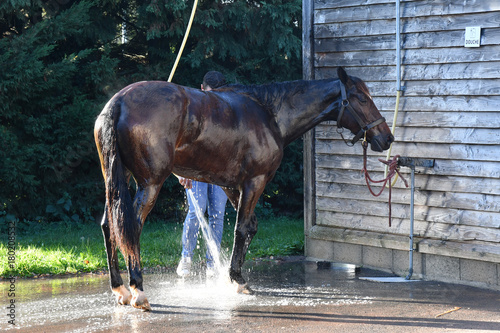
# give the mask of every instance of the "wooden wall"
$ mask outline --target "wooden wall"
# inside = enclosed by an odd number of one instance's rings
[[[436,160],[434,168],[417,168],[415,200],[415,233],[418,252],[499,263],[500,257],[500,1],[450,0],[401,0],[402,94],[392,154]],[[410,217],[410,191],[398,181],[392,195],[392,228],[388,224],[388,192],[377,198],[370,195],[360,172],[362,165],[362,146],[347,147],[336,132],[335,121],[318,126],[305,140],[306,196],[306,252],[308,238],[345,242],[403,250],[407,249]],[[336,66],[343,66],[349,74],[360,77],[367,83],[376,104],[391,127],[396,99],[395,0],[312,0],[310,4],[304,0],[304,48],[312,47],[310,54],[304,53],[304,62],[306,79],[336,77]],[[465,27],[480,26],[482,30],[480,48],[464,48]],[[369,152],[368,167],[374,179],[383,178],[383,166],[377,159],[387,155]],[[409,168],[401,168],[410,180]],[[310,31],[306,22],[307,17],[312,21]]]

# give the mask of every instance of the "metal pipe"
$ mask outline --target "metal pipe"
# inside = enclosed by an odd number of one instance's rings
[[[414,205],[415,175],[415,166],[416,165],[412,164],[411,169],[411,191],[410,214],[410,235],[409,262],[409,273],[406,277],[406,280],[410,280],[413,273],[413,263],[414,241]]]
[[[397,91],[401,91],[401,46],[400,25],[400,0],[396,0],[396,67],[397,87]]]
[[[401,52],[400,19],[400,0],[396,0],[396,71],[397,87],[396,102],[391,132],[394,136],[395,133],[395,129],[398,115],[400,98],[401,94]],[[392,143],[387,152],[386,160],[389,160],[391,155],[392,149]],[[385,166],[384,177],[386,177],[388,173],[388,166]],[[397,178],[396,177],[393,183],[393,186]]]
[[[402,156],[398,158],[398,166],[402,166],[409,167],[411,171],[411,186],[410,209],[410,229],[409,236],[410,240],[409,247],[409,273],[405,279],[410,280],[412,276],[413,272],[413,264],[414,242],[414,203],[415,181],[415,170],[416,166],[428,168],[433,168],[435,163],[435,159],[426,159],[407,157],[402,157]]]
[[[393,128],[395,128],[395,123],[397,119],[397,113],[399,109],[399,100],[401,93],[401,41],[400,22],[401,18],[400,11],[400,0],[396,0],[396,67],[397,89],[397,99],[394,123],[393,124]],[[406,280],[410,280],[413,273],[414,231],[414,209],[415,171],[415,165],[416,164],[412,163],[411,168],[411,192],[410,215],[410,232],[409,239],[410,237],[409,260],[409,273],[406,277]]]

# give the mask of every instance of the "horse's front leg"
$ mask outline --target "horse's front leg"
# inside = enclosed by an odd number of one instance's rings
[[[236,282],[238,285],[237,292],[242,293],[250,294],[252,293],[241,273],[241,269],[244,263],[247,251],[250,244],[257,231],[258,223],[257,218],[253,212],[250,217],[245,221],[240,221],[239,218],[235,230],[235,234],[232,255],[230,269],[229,273],[231,281]]]
[[[245,280],[241,274],[241,270],[250,244],[258,229],[258,222],[254,213],[254,209],[257,203],[259,198],[263,191],[266,183],[263,175],[262,176],[253,179],[245,185],[241,192],[238,207],[237,220],[235,230],[230,270],[230,279],[238,284],[238,292],[243,293],[252,293],[251,289],[247,285]]]

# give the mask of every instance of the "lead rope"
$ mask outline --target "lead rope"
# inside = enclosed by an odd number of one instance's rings
[[[362,171],[364,174],[366,183],[371,194],[376,197],[380,196],[388,183],[389,193],[388,205],[389,209],[389,227],[391,227],[391,223],[392,211],[391,207],[392,185],[391,178],[397,175],[402,179],[406,187],[408,187],[408,183],[402,176],[399,171],[398,164],[398,159],[400,155],[397,155],[392,158],[387,160],[379,159],[378,160],[386,165],[387,165],[388,171],[387,176],[380,180],[373,180],[370,176],[367,169],[367,151],[368,143],[366,140],[366,134],[365,138],[362,143],[363,149],[363,167]],[[372,189],[370,183],[383,183],[381,190],[377,194]]]

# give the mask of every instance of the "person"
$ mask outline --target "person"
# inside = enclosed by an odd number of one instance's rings
[[[219,186],[192,180],[180,177],[179,182],[186,190],[189,209],[183,225],[182,242],[182,250],[181,259],[177,268],[177,274],[182,277],[188,276],[191,270],[192,258],[199,234],[200,222],[197,217],[195,205],[193,205],[191,197],[187,192],[191,188],[194,198],[197,202],[203,214],[208,210],[209,228],[211,229],[217,249],[219,252],[222,237],[225,209],[227,198],[226,194]],[[226,79],[222,73],[215,71],[210,71],[205,74],[201,88],[202,90],[207,91],[220,87],[226,84]],[[207,248],[206,253],[207,268],[206,272],[207,276],[213,276],[217,273],[214,261],[214,257],[209,248]]]

